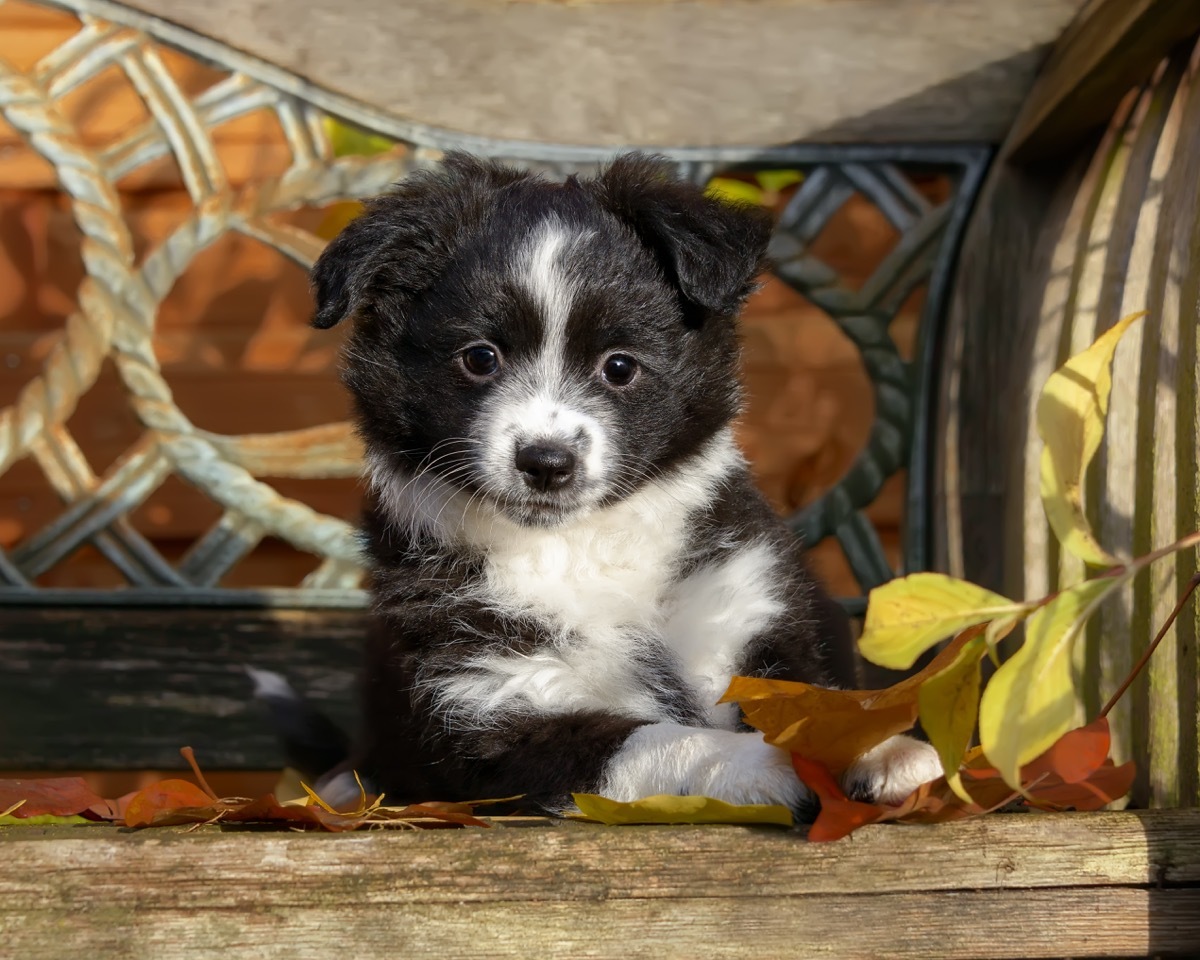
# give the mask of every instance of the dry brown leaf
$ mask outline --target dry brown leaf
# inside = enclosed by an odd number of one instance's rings
[[[719,702],[737,702],[741,708],[748,724],[763,732],[767,741],[821,764],[835,775],[840,775],[862,754],[892,736],[910,729],[916,721],[919,708],[918,693],[922,683],[951,664],[961,649],[976,633],[966,631],[951,642],[920,672],[885,690],[851,691],[833,690],[802,683],[761,678],[735,677]]]

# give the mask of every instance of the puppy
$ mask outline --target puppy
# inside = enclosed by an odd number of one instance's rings
[[[799,544],[756,489],[731,431],[739,406],[737,315],[763,269],[771,224],[765,212],[712,199],[673,177],[666,163],[638,155],[620,157],[593,179],[557,182],[453,153],[437,171],[416,173],[376,200],[330,244],[313,269],[317,328],[354,318],[344,373],[366,449],[371,490],[363,530],[373,569],[374,617],[365,681],[365,735],[353,764],[393,801],[524,796],[523,804],[552,812],[570,808],[572,792],[587,791],[626,801],[664,792],[803,807],[807,795],[784,754],[741,723],[736,705],[716,703],[733,675],[767,676],[824,685],[854,685],[847,620],[805,569]],[[900,736],[860,759],[847,776],[856,794],[894,801],[941,771],[929,745]],[[335,801],[347,777],[323,785]]]

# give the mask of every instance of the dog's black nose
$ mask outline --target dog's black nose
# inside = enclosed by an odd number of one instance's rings
[[[561,446],[545,444],[535,444],[522,447],[517,450],[515,461],[516,468],[521,471],[527,484],[536,490],[547,492],[560,489],[569,483],[573,476],[577,457],[568,449]]]

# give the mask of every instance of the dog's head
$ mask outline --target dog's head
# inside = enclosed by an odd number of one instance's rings
[[[330,244],[313,269],[317,327],[327,328],[352,315],[356,324],[346,351],[346,373],[375,480],[420,477],[470,493],[520,524],[552,524],[622,498],[694,454],[736,415],[739,404],[735,318],[762,267],[771,224],[765,213],[707,197],[696,186],[675,180],[664,162],[633,154],[618,159],[594,179],[557,183],[454,153],[437,170],[413,174],[391,194],[377,199]]]

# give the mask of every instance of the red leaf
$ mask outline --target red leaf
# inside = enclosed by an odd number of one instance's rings
[[[840,839],[865,824],[892,821],[919,823],[939,823],[983,814],[1020,799],[1021,795],[1010,789],[978,748],[970,752],[961,772],[963,784],[975,802],[966,803],[953,793],[944,777],[921,786],[899,805],[870,804],[848,799],[831,773],[819,762],[793,754],[793,765],[799,777],[819,798],[822,809],[810,829],[809,840],[818,842]],[[1116,767],[1107,756],[1110,741],[1107,720],[1103,718],[1066,734],[1042,755],[1023,767],[1021,773],[1028,806],[1049,810],[1096,810],[1125,795],[1131,789],[1135,771],[1132,762]]]
[[[1130,762],[1116,767],[1111,760],[1106,760],[1103,766],[1089,775],[1088,779],[1075,783],[1057,781],[1031,787],[1029,805],[1043,810],[1064,810],[1071,809],[1081,811],[1097,810],[1126,795],[1132,787],[1136,771],[1134,763]]]
[[[808,840],[815,842],[825,842],[840,839],[864,824],[878,822],[886,813],[886,807],[850,800],[844,793],[834,777],[821,763],[793,754],[792,758],[793,766],[798,776],[817,796],[820,801],[820,813],[809,829]]]
[[[250,801],[228,806],[221,816],[221,822],[293,824],[316,826],[332,831],[352,830],[364,822],[364,817],[356,814],[332,813],[314,804],[304,806],[281,804],[274,795],[267,795]]]
[[[407,806],[398,810],[394,808],[378,808],[373,815],[373,819],[403,819],[424,818],[438,820],[450,824],[489,828],[490,824],[471,815],[472,805],[467,803],[453,803],[432,801]]]
[[[20,818],[44,815],[65,816],[92,814],[104,818],[95,808],[105,809],[107,803],[92,791],[81,777],[62,778],[0,780],[0,813],[21,803],[10,815]]]
[[[1070,731],[1064,735],[1043,754],[1026,765],[1022,771],[1023,778],[1034,779],[1046,773],[1053,774],[1067,784],[1081,783],[1086,780],[1106,762],[1111,744],[1111,739],[1107,718],[1101,717],[1086,726]]]

